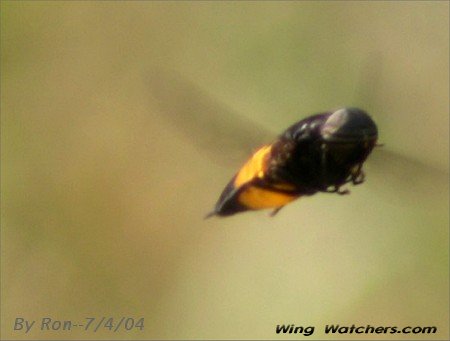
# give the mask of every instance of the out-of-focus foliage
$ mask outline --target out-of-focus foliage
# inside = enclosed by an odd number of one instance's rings
[[[106,338],[146,339],[231,338],[274,339],[276,324],[291,323],[317,326],[310,339],[331,338],[321,332],[326,323],[438,326],[438,335],[415,335],[413,339],[447,339],[449,330],[448,177],[449,145],[449,2],[1,2],[1,338],[81,339]],[[253,212],[226,219],[201,220],[236,169],[212,162],[209,153],[233,159],[227,144],[242,144],[234,122],[263,126],[276,134],[310,113],[343,106],[359,106],[370,112],[378,124],[386,156],[376,150],[366,164],[366,184],[351,188],[350,196],[319,195],[294,202],[270,219],[265,212]],[[80,321],[86,317],[145,316],[145,331],[47,332],[34,329],[27,335],[11,330],[15,317],[38,319],[45,316]],[[184,90],[178,81],[168,82],[155,71],[170,70],[189,80],[201,92]],[[231,133],[229,142],[205,144],[201,130]],[[210,114],[215,125],[195,126],[201,110]],[[411,339],[410,335],[377,334],[377,338]],[[195,97],[204,92],[205,102]],[[355,333],[344,337],[362,338]]]

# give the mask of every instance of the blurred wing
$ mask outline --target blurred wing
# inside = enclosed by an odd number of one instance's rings
[[[159,70],[151,73],[147,79],[151,92],[158,104],[163,117],[175,131],[183,135],[200,150],[213,160],[219,163],[231,166],[235,166],[244,161],[256,150],[262,145],[273,140],[274,134],[259,124],[238,114],[223,104],[215,100],[207,93],[194,83],[174,72]],[[413,173],[422,172],[426,169],[433,171],[431,167],[413,159],[390,151],[388,145],[374,150],[365,165],[369,172],[383,170],[389,178],[391,171],[401,169]],[[370,109],[369,113],[381,104],[377,103],[374,92],[381,84],[380,78],[382,62],[378,54],[369,55],[363,66],[360,79],[356,88],[355,99],[359,106]],[[383,143],[382,133],[379,142]]]
[[[369,114],[375,114],[382,102],[379,98],[379,93],[383,86],[381,77],[382,77],[383,60],[381,53],[374,51],[365,57],[360,67],[359,76],[356,80],[354,91],[354,106],[366,109]]]
[[[380,184],[380,186],[372,187],[372,190],[384,195],[389,195],[394,202],[400,200],[404,203],[408,203],[412,207],[420,207],[425,209],[425,206],[432,206],[436,201],[437,196],[442,198],[438,200],[448,200],[445,197],[448,192],[448,173],[440,169],[433,168],[427,164],[388,150],[383,147],[374,149],[363,167],[366,171],[367,176],[366,181],[375,182]]]
[[[159,70],[151,73],[147,79],[151,92],[163,117],[174,130],[182,134],[202,152],[206,154],[213,160],[219,163],[228,165],[242,163],[255,150],[263,144],[271,141],[275,135],[257,123],[238,114],[223,104],[214,99],[197,85],[173,71]]]

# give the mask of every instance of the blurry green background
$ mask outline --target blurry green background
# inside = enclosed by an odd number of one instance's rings
[[[448,250],[449,188],[449,2],[432,2],[17,2],[1,1],[1,339],[31,338],[52,339],[251,338],[256,339],[299,338],[303,335],[275,335],[275,325],[287,323],[317,327],[310,339],[334,338],[321,332],[328,323],[438,327],[438,335],[344,335],[340,338],[449,339],[449,254]],[[148,76],[156,70],[170,70],[193,83],[221,105],[204,107],[208,114],[223,121],[233,118],[220,112],[222,106],[277,133],[311,113],[353,104],[367,109],[378,123],[383,150],[377,148],[366,164],[366,184],[352,188],[349,196],[318,195],[293,202],[272,219],[264,211],[242,214],[226,219],[202,220],[243,159],[229,166],[212,162],[207,153],[228,157],[227,148],[206,151],[195,144],[200,135],[181,133],[185,122],[195,121],[188,97],[179,102],[177,115],[170,119],[155,91],[161,78]],[[144,331],[42,332],[35,328],[27,335],[12,330],[15,317],[35,319],[47,316],[81,321],[86,317],[145,317]],[[184,91],[171,81],[165,83],[165,104],[176,105]]]

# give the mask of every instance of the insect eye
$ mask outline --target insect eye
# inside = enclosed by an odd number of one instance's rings
[[[375,124],[368,114],[362,110],[355,108],[344,108],[336,111],[326,120],[321,129],[321,135],[326,140],[343,140],[347,141],[352,140],[357,140],[377,137],[377,129]]]

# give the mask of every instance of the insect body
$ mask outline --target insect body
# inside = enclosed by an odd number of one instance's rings
[[[341,190],[341,186],[350,182],[356,185],[364,182],[364,174],[362,170],[362,165],[376,144],[378,134],[376,125],[367,113],[360,109],[354,108],[344,108],[334,111],[312,115],[294,124],[281,134],[276,141],[257,150],[225,187],[213,211],[207,217],[214,215],[227,216],[243,211],[273,208],[272,215],[279,211],[283,206],[302,196],[309,196],[319,192],[347,194],[349,190]]]

